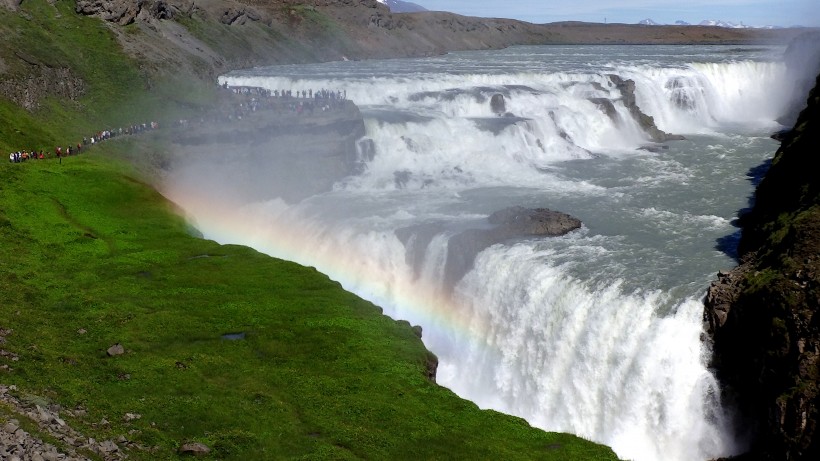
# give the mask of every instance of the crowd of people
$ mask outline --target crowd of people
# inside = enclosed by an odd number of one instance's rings
[[[347,90],[335,90],[322,89],[314,91],[313,89],[301,90],[272,90],[259,87],[237,86],[229,86],[225,82],[221,88],[236,95],[247,95],[247,101],[239,104],[234,116],[240,119],[249,112],[254,112],[260,109],[286,110],[298,114],[312,114],[318,110],[323,112],[340,108],[347,99]]]
[[[226,83],[218,86],[222,92],[223,98],[214,110],[201,114],[195,119],[180,119],[175,123],[182,129],[188,127],[210,123],[220,123],[241,121],[253,113],[264,110],[273,113],[289,113],[299,115],[311,115],[315,113],[341,109],[347,100],[346,91],[318,90],[270,90],[262,87],[246,86],[230,86]]]
[[[159,128],[159,124],[153,121],[151,122],[132,125],[115,129],[100,131],[89,137],[83,137],[82,140],[74,145],[70,143],[64,146],[56,146],[54,150],[44,149],[21,150],[9,153],[9,161],[12,163],[19,163],[30,160],[39,160],[51,158],[61,158],[79,154],[88,147],[113,138],[120,136],[137,134],[142,132]]]
[[[347,90],[309,89],[305,90],[271,90],[259,87],[241,86],[230,86],[226,83],[220,86],[223,90],[231,95],[229,109],[222,108],[210,116],[204,115],[200,121],[232,121],[240,120],[257,110],[286,111],[299,115],[310,115],[317,111],[324,112],[341,108],[347,99]],[[155,130],[160,126],[154,121],[120,128],[100,131],[89,137],[85,137],[79,142],[49,149],[20,150],[9,154],[9,162],[14,163],[52,158],[61,158],[79,154],[87,148],[104,141],[121,136],[137,134],[149,130]],[[179,120],[179,124],[183,126],[189,125],[189,120]]]
[[[241,86],[229,86],[226,81],[222,86],[223,89],[228,90],[236,94],[253,95],[270,98],[289,98],[304,99],[327,100],[347,100],[347,90],[331,90],[323,89],[315,91],[312,89],[304,90],[272,90],[259,87]]]

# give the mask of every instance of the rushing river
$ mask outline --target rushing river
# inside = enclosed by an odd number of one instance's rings
[[[280,66],[233,72],[219,81],[272,89],[341,91],[361,108],[376,155],[362,157],[363,171],[336,184],[333,191],[291,205],[276,197],[254,197],[243,203],[198,200],[206,188],[230,188],[231,184],[167,184],[166,194],[188,211],[205,236],[221,242],[248,245],[275,256],[314,266],[350,290],[383,307],[388,315],[423,326],[425,344],[441,359],[436,381],[482,407],[517,415],[546,430],[570,432],[611,446],[620,457],[641,460],[702,460],[735,453],[741,449],[729,426],[714,378],[705,365],[709,354],[702,343],[702,299],[717,270],[730,267],[738,230],[731,224],[754,190],[747,173],[770,158],[778,146],[768,135],[781,128],[776,121],[792,98],[789,72],[779,59],[783,48],[708,46],[544,46],[457,53],[429,58]],[[512,205],[557,209],[582,219],[584,227],[562,237],[508,241],[482,250],[467,273],[446,274],[448,239],[464,229],[480,227],[490,213]],[[687,137],[655,147],[628,111],[610,74],[634,81],[637,105],[664,131]],[[490,97],[503,94],[510,117],[498,117],[491,112]],[[435,232],[398,234],[394,231],[428,223],[442,223]]]

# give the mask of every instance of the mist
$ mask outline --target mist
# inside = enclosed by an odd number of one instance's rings
[[[717,270],[735,265],[730,255],[715,248],[715,242],[737,231],[731,223],[753,189],[743,174],[772,155],[777,145],[768,135],[783,127],[776,120],[788,106],[786,91],[766,91],[770,87],[789,88],[788,74],[777,47],[575,47],[518,47],[503,51],[462,53],[428,59],[288,66],[231,73],[219,79],[230,86],[299,91],[301,97],[273,98],[277,109],[247,113],[216,128],[193,128],[174,141],[174,159],[161,190],[188,212],[206,238],[250,246],[268,254],[314,266],[353,292],[383,307],[387,315],[422,326],[424,344],[441,359],[436,381],[481,406],[517,415],[546,430],[570,432],[612,446],[621,457],[642,460],[713,459],[742,451],[707,365],[710,352],[702,340],[702,295]],[[581,226],[552,237],[498,234],[497,240],[484,241],[492,213],[514,207],[563,211],[580,220]],[[331,109],[308,111],[300,91],[332,90],[351,99]],[[504,95],[505,110],[498,116],[489,103],[496,94]],[[649,129],[646,116],[652,121],[665,137]],[[633,98],[644,117],[629,105]]]

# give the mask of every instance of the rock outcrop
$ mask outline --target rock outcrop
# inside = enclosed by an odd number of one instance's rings
[[[65,100],[76,101],[85,93],[85,83],[82,78],[78,77],[68,67],[52,67],[36,62],[32,63],[24,59],[20,58],[29,63],[28,67],[29,71],[23,76],[16,78],[0,80],[0,96],[8,99],[20,106],[30,111],[38,109],[43,99],[50,96]]]
[[[444,278],[445,286],[452,286],[472,268],[477,254],[494,244],[520,238],[558,236],[566,234],[581,227],[583,223],[578,219],[565,213],[542,208],[533,209],[516,206],[497,211],[488,217],[486,223],[477,223],[482,226],[458,231],[448,239]],[[404,228],[396,230],[396,236],[405,244],[407,262],[417,270],[421,266],[427,247],[436,235],[447,232],[447,224],[442,222],[434,222]]]
[[[506,113],[506,106],[505,99],[503,94],[497,93],[492,96],[490,102],[491,111],[497,115],[502,115]]]
[[[820,75],[809,97],[807,108],[801,113],[793,130],[786,134],[768,172],[756,190],[753,209],[740,220],[743,231],[738,251],[743,264],[729,273],[722,272],[710,288],[705,301],[705,325],[713,344],[713,365],[724,388],[724,400],[737,410],[738,434],[749,437],[749,453],[742,459],[765,460],[820,460],[820,431],[817,426],[820,413],[820,317],[817,312],[820,307],[820,179],[812,166],[820,140]]]
[[[116,23],[122,26],[133,23],[139,17],[145,19],[149,18],[164,19],[172,19],[174,16],[174,9],[164,0],[140,0],[136,1],[120,0],[76,0],[75,11],[80,14],[98,16],[107,21]]]
[[[679,140],[684,139],[683,136],[666,133],[658,128],[655,123],[653,117],[646,114],[638,107],[635,94],[635,82],[630,79],[624,79],[619,76],[611,73],[608,77],[611,82],[620,92],[622,96],[622,102],[639,125],[649,136],[653,142],[664,142],[672,140]],[[604,109],[609,115],[613,112],[604,105]],[[601,106],[601,100],[595,102]]]

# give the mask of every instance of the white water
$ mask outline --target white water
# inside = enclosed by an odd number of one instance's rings
[[[219,241],[246,244],[274,255],[316,266],[350,290],[381,305],[389,315],[423,325],[425,344],[440,357],[437,381],[482,406],[521,416],[540,428],[574,433],[609,445],[623,458],[642,460],[703,460],[736,453],[741,448],[728,427],[714,379],[704,365],[709,355],[700,341],[703,293],[714,273],[735,263],[715,245],[736,231],[730,223],[753,189],[744,174],[771,156],[777,145],[767,137],[785,106],[788,74],[770,49],[711,47],[520,47],[498,52],[459,53],[428,59],[278,67],[233,73],[220,79],[231,84],[293,90],[326,88],[345,91],[361,108],[377,152],[362,174],[337,183],[334,191],[290,206],[275,197],[252,197],[249,203],[204,204],[195,198],[232,187],[205,177],[200,182],[170,181],[166,193],[189,212],[206,236]],[[463,229],[479,226],[488,213],[512,205],[558,209],[581,218],[585,227],[564,237],[499,243],[478,254],[473,267],[453,287],[444,286],[448,239]],[[688,136],[655,153],[636,149],[651,142],[621,103],[622,96],[606,74],[635,80],[637,103],[663,130]],[[418,232],[403,244],[394,230],[439,221],[442,229],[427,237]],[[489,97],[502,92],[513,118],[499,118],[490,113]],[[590,98],[609,99],[618,115],[613,120]]]

